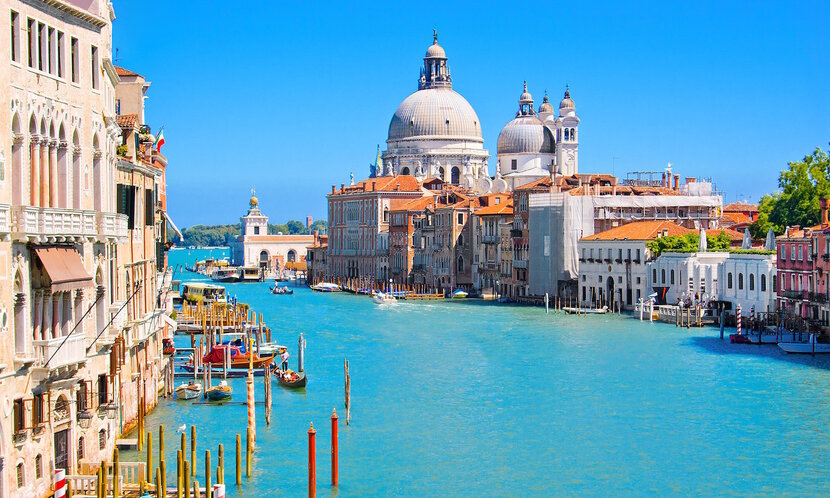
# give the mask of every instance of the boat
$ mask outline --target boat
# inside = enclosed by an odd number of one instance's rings
[[[232,388],[224,380],[218,385],[207,389],[206,393],[208,400],[213,401],[220,401],[230,399],[232,394]]]
[[[377,291],[372,298],[374,302],[380,305],[393,305],[398,303],[395,297],[389,294]]]
[[[307,382],[307,378],[304,372],[299,373],[289,370],[287,370],[279,374],[277,378],[279,385],[288,388],[302,388],[306,386]]]
[[[784,352],[792,354],[830,354],[830,343],[822,343],[817,341],[815,334],[811,333],[808,342],[781,342],[777,344]]]
[[[230,267],[222,267],[214,270],[211,275],[211,279],[218,282],[238,282],[241,278],[241,274],[238,268]]]
[[[241,282],[257,282],[261,280],[261,272],[260,268],[256,267],[241,267]]]
[[[563,307],[562,310],[570,314],[605,314],[609,311],[606,305],[601,308],[595,308],[573,307]]]
[[[178,400],[190,400],[198,397],[202,392],[202,387],[201,383],[190,381],[188,384],[183,383],[175,389],[175,393]]]
[[[293,294],[293,289],[290,288],[285,286],[279,287],[281,286],[276,286],[270,288],[272,294],[281,295],[289,295]]]
[[[254,342],[251,349],[258,352],[262,356],[272,356],[284,353],[288,348],[275,342],[270,342],[264,341],[258,346],[256,342],[256,338],[254,334],[252,334],[252,339]],[[240,332],[227,332],[222,334],[223,339],[222,344],[230,344],[239,348],[240,352],[245,353],[247,349],[244,342],[247,340],[247,334]]]
[[[223,366],[224,362],[224,355],[226,351],[230,351],[230,368],[248,368],[252,360],[254,369],[261,369],[270,365],[273,360],[274,356],[259,356],[254,353],[243,352],[238,345],[221,344],[213,347],[203,358],[203,364]]]
[[[311,286],[312,290],[320,292],[339,292],[341,289],[339,285],[332,283],[322,282]]]
[[[460,289],[455,290],[451,295],[451,299],[464,299],[468,297],[468,293]]]
[[[227,299],[224,287],[202,282],[188,282],[182,284],[182,294],[187,301],[194,304],[201,302],[205,304],[214,303],[226,303]]]
[[[739,334],[735,333],[729,335],[730,343],[751,344],[752,342],[748,335],[744,334]]]

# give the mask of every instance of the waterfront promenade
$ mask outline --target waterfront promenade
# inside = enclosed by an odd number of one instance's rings
[[[830,381],[830,358],[786,356],[774,346],[733,345],[718,339],[716,328],[679,329],[670,324],[642,323],[629,317],[548,315],[540,308],[466,302],[401,303],[389,309],[375,305],[370,299],[345,294],[321,294],[298,288],[293,296],[271,296],[264,284],[228,284],[229,293],[262,311],[277,340],[289,346],[294,366],[297,333],[307,337],[306,366],[310,380],[305,393],[273,389],[274,422],[266,429],[260,410],[253,478],[235,488],[231,470],[225,470],[229,496],[300,496],[306,493],[307,472],[306,431],[311,420],[317,429],[318,494],[329,495],[328,421],[332,408],[343,409],[343,358],[350,359],[352,380],[352,425],[346,428],[341,417],[339,496],[646,495],[786,494],[813,495],[830,493],[830,484],[824,478],[823,462],[830,451],[829,415],[819,398]],[[197,424],[199,457],[223,443],[229,456],[235,433],[244,434],[245,407],[196,405],[164,400],[158,410],[147,417],[147,430],[154,431],[159,422],[166,424],[168,453],[176,448],[176,426]],[[244,400],[244,380],[231,379],[235,400]],[[262,383],[257,381],[257,399],[262,399]],[[174,266],[182,250],[170,253]]]

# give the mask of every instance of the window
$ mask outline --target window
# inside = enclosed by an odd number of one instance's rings
[[[636,249],[636,258],[639,263],[640,260],[640,248]]]
[[[256,226],[254,228],[254,234],[256,235],[260,234],[260,227]]]
[[[43,393],[34,394],[33,407],[33,425],[36,426],[40,425],[46,422],[45,410],[44,409],[45,405],[44,401],[45,401]]]
[[[28,55],[28,65],[31,69],[35,67],[36,55],[36,49],[35,51],[36,44],[35,21],[31,19],[27,19],[27,39],[28,45],[27,49]]]
[[[115,111],[116,115],[121,115],[121,101],[120,99],[116,99],[115,106]]]
[[[798,245],[798,261],[803,261],[803,247],[802,245]]]
[[[99,444],[99,450],[103,450],[106,448],[107,438],[106,434],[106,430],[102,428],[99,432],[98,436]]]
[[[24,467],[22,462],[17,464],[16,468],[17,486],[19,488],[23,487],[25,483],[24,474]]]
[[[653,272],[652,279],[654,283],[657,283],[657,269],[653,269]]]
[[[14,432],[16,433],[24,431],[26,429],[25,418],[25,407],[24,402],[22,398],[14,399],[13,410],[13,424]]]
[[[760,280],[760,291],[762,292],[766,292],[766,275],[762,274]],[[753,283],[751,279],[750,284],[751,288]]]
[[[37,26],[38,31],[37,33],[38,39],[37,50],[38,58],[38,62],[37,66],[40,71],[43,71],[46,67],[46,37],[47,37],[46,28],[45,24],[39,22]]]
[[[564,141],[568,141],[569,139],[569,135],[570,133],[568,128],[565,128],[564,139]]]
[[[101,374],[98,378],[98,404],[99,406],[107,404],[109,400],[108,397],[108,389],[107,374]]]
[[[517,159],[512,159],[511,162],[511,170],[517,170]]]
[[[65,74],[65,52],[64,33],[58,30],[57,39],[57,77],[63,78]]]
[[[137,187],[121,184],[117,184],[116,197],[116,209],[118,213],[127,215],[128,219],[128,224],[127,228],[131,230],[135,228],[135,206]]]
[[[70,40],[70,47],[71,67],[70,71],[71,81],[74,83],[78,83],[79,81],[78,69],[80,64],[79,63],[79,43],[77,38],[72,37]]]
[[[11,60],[15,62],[19,62],[20,55],[19,53],[20,49],[19,44],[19,32],[20,28],[19,23],[19,15],[16,11],[11,11]]]
[[[35,460],[35,478],[39,480],[42,476],[42,458],[41,454],[37,454]]]
[[[670,272],[670,284],[673,285],[674,285],[675,281],[675,273],[673,269]]]
[[[457,224],[462,225],[463,225],[464,221],[464,217],[463,213],[458,213],[457,218]]]
[[[91,50],[91,66],[92,78],[91,80],[93,89],[99,89],[99,69],[98,52],[98,48],[92,45]]]
[[[664,284],[666,283],[666,273],[665,269],[661,269],[661,283]]]
[[[47,59],[48,67],[48,71],[51,75],[56,73],[55,61],[56,63],[56,33],[54,28],[48,28],[47,47],[48,58]]]
[[[154,224],[155,213],[154,206],[154,193],[153,189],[145,189],[145,226],[153,226]]]
[[[743,290],[744,286],[744,275],[741,273],[739,273],[738,276],[738,290]]]
[[[84,437],[80,437],[78,441],[77,450],[77,465],[80,465],[80,463],[84,458],[84,446],[85,442]]]
[[[727,274],[727,287],[728,289],[732,289],[733,287],[733,277],[731,272]]]
[[[755,281],[754,274],[749,274],[749,291],[754,291],[755,289]]]
[[[777,279],[773,278],[772,279],[772,291],[773,293],[777,292]],[[782,289],[783,287],[783,276],[782,278]]]

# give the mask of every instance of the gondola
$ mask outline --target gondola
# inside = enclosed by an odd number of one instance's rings
[[[307,382],[307,378],[304,372],[298,373],[289,370],[277,376],[278,383],[282,386],[288,388],[302,388],[306,386]]]
[[[293,294],[293,289],[291,289],[287,287],[280,287],[276,286],[278,287],[269,287],[270,290],[272,294],[279,295],[289,295]]]

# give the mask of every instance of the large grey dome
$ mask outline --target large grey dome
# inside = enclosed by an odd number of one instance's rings
[[[390,123],[388,137],[389,141],[412,138],[449,138],[483,142],[480,124],[477,116],[471,105],[458,93],[447,87],[436,87],[423,89],[415,92],[406,98],[399,106],[395,112]]]
[[[520,115],[505,125],[498,138],[497,149],[497,154],[554,153],[555,145],[554,137],[548,128],[534,115]]]

